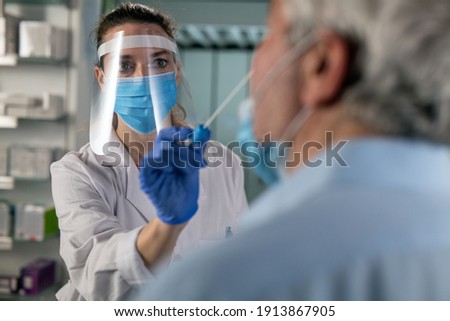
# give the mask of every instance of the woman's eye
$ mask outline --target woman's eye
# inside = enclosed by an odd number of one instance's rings
[[[132,63],[127,62],[124,62],[120,63],[120,72],[130,72],[134,70],[134,67]]]
[[[155,67],[160,68],[164,68],[168,65],[168,61],[164,59],[160,58],[161,59],[156,59],[154,62]]]

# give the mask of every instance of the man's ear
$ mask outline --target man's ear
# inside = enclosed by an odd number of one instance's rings
[[[99,66],[95,66],[94,69],[94,74],[101,89],[103,89],[105,83],[104,74]]]
[[[317,44],[304,55],[299,61],[299,72],[301,73],[299,98],[302,104],[309,106],[323,106],[329,104],[338,99],[344,84],[348,71],[350,55],[348,42],[341,36],[333,31],[327,30],[318,31],[318,39]]]

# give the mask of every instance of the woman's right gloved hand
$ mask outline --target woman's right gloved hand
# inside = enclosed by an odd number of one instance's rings
[[[194,216],[198,209],[199,185],[199,172],[200,168],[205,167],[206,163],[203,157],[203,152],[207,142],[210,137],[209,132],[201,141],[185,144],[192,136],[192,130],[185,127],[178,128],[172,127],[163,129],[157,134],[153,149],[142,160],[140,164],[140,180],[141,188],[153,203],[156,208],[158,217],[164,222],[171,225],[182,224],[186,222]]]

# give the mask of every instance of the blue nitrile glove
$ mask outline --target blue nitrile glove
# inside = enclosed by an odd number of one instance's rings
[[[206,163],[203,157],[203,151],[210,135],[206,135],[203,140],[194,142],[187,144],[192,135],[192,130],[186,127],[178,128],[173,127],[162,129],[157,136],[153,148],[141,162],[140,167],[140,180],[141,188],[155,205],[158,217],[164,222],[172,225],[185,223],[195,214],[198,209],[199,185],[199,172],[200,168],[205,167]]]

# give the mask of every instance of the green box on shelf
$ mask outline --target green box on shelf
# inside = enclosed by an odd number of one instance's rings
[[[28,204],[20,204],[16,206],[15,217],[15,239],[18,240],[39,241],[43,241],[45,238],[58,233],[58,221],[54,207],[48,207],[40,205]]]
[[[45,215],[44,236],[50,236],[55,234],[59,232],[58,221],[55,208],[54,207],[49,209],[43,214]]]

